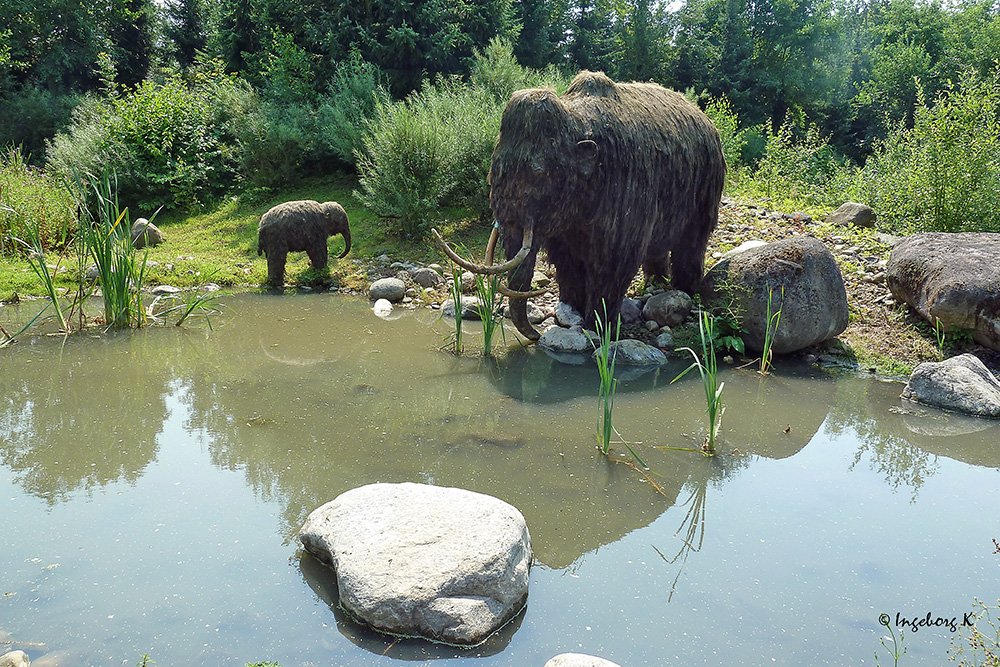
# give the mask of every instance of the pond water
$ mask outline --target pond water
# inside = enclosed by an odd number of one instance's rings
[[[428,310],[409,311],[392,321],[377,319],[365,301],[337,295],[243,295],[224,298],[229,308],[211,324],[70,337],[34,336],[0,352],[0,643],[26,651],[36,665],[133,665],[146,653],[160,665],[237,665],[263,659],[293,665],[388,665],[400,662],[534,666],[565,650],[599,655],[623,665],[856,665],[892,662],[880,639],[879,616],[964,618],[976,598],[995,603],[1000,596],[997,507],[1000,496],[1000,427],[901,404],[901,383],[833,373],[780,360],[772,376],[726,368],[721,443],[727,454],[713,458],[656,447],[698,447],[704,430],[704,394],[694,374],[670,385],[683,363],[622,381],[615,407],[615,425],[646,461],[662,496],[637,471],[604,459],[596,449],[597,367],[560,364],[538,349],[511,348],[496,362],[476,357],[481,340],[468,322],[466,357],[440,351],[450,325]],[[535,557],[527,609],[486,644],[470,650],[385,638],[347,621],[336,607],[331,572],[303,554],[295,535],[308,512],[350,488],[378,481],[456,486],[497,496],[519,508],[528,522]],[[903,664],[942,664],[962,628],[924,627],[906,634]],[[25,320],[36,312],[0,307],[0,325]]]

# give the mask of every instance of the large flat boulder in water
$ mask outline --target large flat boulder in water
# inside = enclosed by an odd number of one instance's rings
[[[964,354],[939,362],[927,362],[919,364],[911,375],[902,395],[904,399],[983,417],[1000,418],[1000,382],[978,358],[970,354]]]
[[[941,233],[933,232],[916,234],[903,239],[893,246],[886,270],[886,281],[895,299],[910,305],[933,326],[939,323],[946,331],[952,327],[971,330],[975,341],[994,350],[1000,350],[1000,233]]]
[[[335,569],[340,601],[344,608],[376,629],[397,635],[416,636],[451,644],[478,645],[520,611],[526,602],[531,555],[529,534],[521,512],[499,499],[465,490],[410,483],[396,484],[379,483],[349,490],[311,513],[298,535],[306,550]]]
[[[846,329],[848,322],[848,304],[842,276],[832,254],[821,241],[809,237],[796,237],[751,248],[722,259],[706,273],[701,292],[706,303],[720,304],[736,312],[745,331],[744,340],[747,349],[759,352],[763,350],[768,317],[768,300],[771,299],[771,312],[781,312],[771,349],[778,354],[789,353],[835,337]]]

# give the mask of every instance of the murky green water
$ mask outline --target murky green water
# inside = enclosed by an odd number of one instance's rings
[[[400,660],[536,666],[564,650],[593,653],[627,665],[853,665],[892,662],[879,642],[878,614],[962,618],[974,599],[1000,599],[1000,556],[992,554],[1000,486],[1000,428],[987,423],[900,411],[900,385],[779,364],[776,375],[763,379],[749,371],[725,371],[723,448],[741,453],[709,459],[656,446],[697,446],[704,431],[702,389],[694,377],[669,385],[681,365],[625,381],[614,412],[619,430],[638,445],[665,497],[629,467],[607,462],[595,451],[597,368],[559,364],[538,350],[514,349],[497,364],[440,352],[449,327],[430,311],[415,311],[393,321],[378,320],[365,302],[334,295],[242,295],[224,299],[230,307],[212,326],[158,328],[97,336],[29,338],[0,354],[0,640],[27,651],[36,665],[131,665],[147,653],[160,665],[237,665],[261,659],[293,665],[388,665]],[[528,522],[536,558],[526,612],[485,645],[467,652],[413,641],[393,643],[348,622],[333,607],[329,572],[301,553],[295,533],[309,511],[349,488],[376,481],[418,481],[490,493],[519,507]],[[938,626],[907,634],[903,664],[944,664],[954,632]],[[32,315],[0,307],[0,325]],[[466,345],[474,353],[480,341],[470,327]]]

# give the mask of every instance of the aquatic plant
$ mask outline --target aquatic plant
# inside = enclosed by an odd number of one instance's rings
[[[157,309],[160,300],[159,296],[147,309],[147,316],[160,320],[164,319],[169,315],[179,312],[180,316],[174,326],[181,326],[186,319],[196,313],[204,317],[211,330],[210,314],[221,314],[217,291],[202,291],[196,287],[184,293],[183,301],[162,309]]]
[[[132,242],[128,208],[121,208],[118,199],[117,176],[104,171],[99,178],[88,173],[86,180],[78,178],[71,188],[81,211],[77,240],[82,243],[81,260],[88,256],[96,264],[105,310],[105,323],[108,328],[142,326],[146,320],[146,313],[143,307],[141,293],[148,257],[148,247],[140,257]],[[81,292],[83,289],[83,267],[85,262],[81,261]]]
[[[600,375],[599,398],[600,409],[598,427],[598,440],[601,451],[606,457],[609,453],[612,434],[616,435],[632,456],[645,469],[649,468],[636,453],[631,446],[612,425],[614,402],[618,381],[614,376],[617,348],[612,351],[612,343],[619,339],[621,327],[621,317],[619,313],[613,331],[608,320],[606,302],[602,299],[603,315],[595,311],[595,325],[598,343],[591,342],[595,349],[595,357]],[[647,476],[648,480],[662,493],[658,486]]]
[[[23,228],[27,240],[17,239],[28,250],[27,257],[29,264],[40,280],[53,308],[62,331],[68,332],[68,326],[63,312],[59,305],[52,274],[49,270],[43,248],[41,231],[36,223],[26,223]],[[32,322],[36,320],[38,315]]]
[[[462,338],[462,269],[456,265],[452,264],[452,282],[450,286],[450,291],[454,306],[455,318],[455,330],[449,339],[451,341],[454,354],[461,355],[463,349]]]
[[[604,310],[603,319],[600,313],[595,313],[595,325],[599,343],[595,347],[595,356],[600,376],[599,403],[601,408],[598,426],[598,438],[602,453],[608,455],[612,432],[617,433],[613,426],[612,419],[615,395],[618,381],[614,376],[617,348],[613,354],[611,348],[611,343],[619,338],[621,322],[620,314],[617,320],[613,334],[610,326],[608,326],[606,304],[602,298],[602,306]]]
[[[977,598],[974,602],[972,611],[964,615],[958,632],[953,634],[948,652],[950,661],[955,661],[962,667],[1000,667],[1000,620],[993,615],[1000,610],[1000,600],[996,606],[990,606]],[[997,550],[993,554],[1000,553],[1000,545],[994,540]]]
[[[781,316],[781,307],[779,306],[777,310],[773,310],[773,289],[769,289],[766,313],[766,325],[764,337],[762,355],[760,361],[760,370],[761,374],[767,374],[770,368],[773,355],[772,347]],[[784,285],[781,288],[781,302],[783,305],[784,293]]]
[[[501,278],[498,274],[487,276],[476,274],[475,279],[476,290],[479,301],[477,308],[483,328],[484,339],[483,344],[484,348],[483,352],[484,356],[490,356],[495,336],[498,330],[505,341],[505,335],[502,324],[501,302],[497,299]]]
[[[886,637],[880,638],[880,642],[885,649],[889,651],[892,658],[894,667],[898,667],[899,659],[902,655],[906,653],[906,649],[903,645],[903,631],[900,632],[898,639],[892,627],[890,615],[886,613],[881,613],[878,620],[880,625],[884,626],[889,631],[892,644],[891,650],[886,642]],[[878,657],[877,651],[875,651],[876,666],[881,667]]]
[[[693,363],[672,380],[671,384],[682,378],[691,370],[697,368],[701,377],[706,399],[706,414],[708,422],[708,433],[705,444],[701,451],[710,456],[715,454],[715,444],[724,409],[722,405],[721,397],[725,382],[719,382],[718,378],[715,348],[712,342],[715,337],[715,325],[714,316],[702,309],[699,320],[699,330],[701,345],[701,357],[690,347],[679,348],[683,351],[689,352],[693,358]]]

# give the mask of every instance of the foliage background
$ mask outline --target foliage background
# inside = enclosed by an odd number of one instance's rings
[[[357,171],[359,197],[395,234],[418,238],[440,211],[459,206],[478,216],[487,216],[485,173],[497,121],[509,93],[517,87],[545,85],[559,89],[580,68],[603,70],[617,80],[651,80],[688,93],[720,126],[730,167],[729,192],[822,211],[850,198],[875,206],[884,230],[994,229],[993,212],[1000,203],[997,113],[1000,4],[995,0],[691,0],[444,0],[353,3],[339,0],[152,0],[8,0],[0,8],[0,145],[21,147],[19,160],[42,167],[51,179],[108,169],[118,174],[122,199],[143,214],[157,208],[195,210],[234,194],[258,199],[314,175]]]

